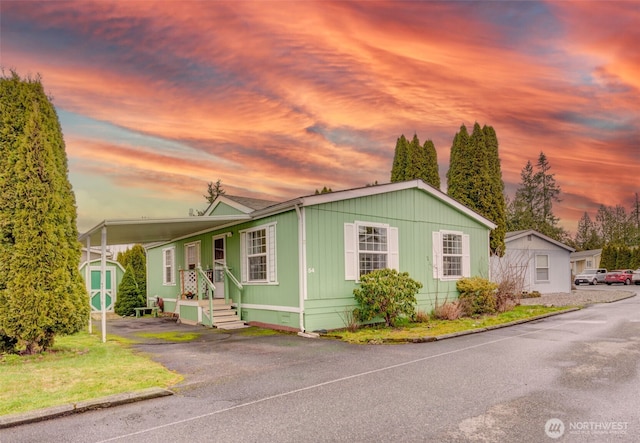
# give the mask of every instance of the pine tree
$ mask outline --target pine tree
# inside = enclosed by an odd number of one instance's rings
[[[507,225],[509,230],[516,230],[533,229],[559,241],[568,241],[568,233],[558,225],[559,219],[553,215],[552,206],[554,202],[559,202],[560,187],[556,184],[555,175],[550,173],[551,168],[543,152],[541,152],[536,166],[536,172],[529,160],[521,172],[521,183],[508,210]]]
[[[135,308],[146,306],[146,302],[141,290],[136,281],[134,268],[130,264],[126,269],[126,270],[118,289],[118,297],[114,306],[115,313],[121,316],[127,316],[135,314]]]
[[[24,346],[26,354],[37,352],[52,346],[56,335],[75,333],[85,325],[89,314],[88,297],[78,268],[80,253],[76,223],[75,198],[69,181],[64,141],[56,112],[43,90],[40,80],[22,80],[13,72],[10,77],[0,77],[1,123],[2,167],[0,179],[0,261],[2,268],[0,280],[0,330],[2,335],[15,340],[18,346]]]
[[[574,239],[577,250],[590,250],[599,248],[603,244],[597,232],[595,225],[592,221],[587,212],[585,212],[579,221]]]
[[[401,135],[397,140],[394,156],[391,174],[391,182],[399,182],[405,180],[405,174],[408,160],[408,156],[409,144],[404,135]]]

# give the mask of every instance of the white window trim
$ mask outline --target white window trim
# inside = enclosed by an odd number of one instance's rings
[[[535,283],[546,283],[550,282],[550,258],[549,254],[536,254],[535,257],[535,270],[534,268],[535,275],[534,279]],[[546,269],[547,271],[547,279],[538,279],[538,270],[540,269]],[[547,263],[546,267],[540,267],[538,264],[538,257],[546,257],[547,259]]]
[[[239,231],[240,237],[241,261],[241,280],[242,284],[251,285],[278,285],[277,274],[277,261],[276,238],[276,228],[277,222],[262,225]],[[248,233],[257,231],[265,229],[267,246],[266,258],[267,264],[267,280],[248,280],[248,259],[246,238]]]
[[[370,227],[377,227],[387,229],[387,267],[399,271],[399,245],[398,228],[383,223],[362,221],[356,221],[353,223],[344,223],[344,230],[345,266],[345,280],[352,280],[358,282],[360,281],[359,254],[360,254],[358,233],[361,226]]]
[[[433,252],[432,256],[433,260],[432,266],[433,272],[433,278],[442,281],[455,281],[463,278],[470,277],[470,236],[461,231],[443,230],[432,232],[432,244]],[[462,236],[462,276],[445,276],[443,271],[443,238],[444,234],[450,234]]]
[[[176,272],[175,253],[175,246],[170,247],[162,249],[162,277],[164,286],[176,286],[176,280],[175,276]],[[169,252],[171,256],[171,279],[169,282],[166,278],[167,274],[167,266],[168,268],[166,257],[167,252]]]

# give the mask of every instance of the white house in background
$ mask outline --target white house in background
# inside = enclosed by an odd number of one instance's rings
[[[600,267],[600,262],[602,253],[602,249],[596,249],[592,250],[589,250],[571,253],[570,258],[571,267],[573,275],[577,275],[581,273],[586,269],[595,269]]]
[[[508,276],[520,279],[523,283],[522,290],[526,292],[538,291],[542,294],[551,293],[567,293],[571,292],[572,279],[571,275],[570,256],[574,249],[562,243],[548,237],[534,230],[508,232],[505,237],[505,253],[503,257],[491,256],[491,274],[493,282],[499,282]]]

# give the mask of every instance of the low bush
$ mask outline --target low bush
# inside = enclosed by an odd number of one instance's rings
[[[524,292],[521,297],[522,298],[537,298],[541,297],[541,293],[538,291],[534,291],[530,292]]]
[[[391,269],[380,269],[361,276],[360,287],[353,290],[355,299],[360,306],[354,310],[354,314],[359,321],[366,322],[379,317],[383,318],[387,326],[395,326],[396,320],[403,315],[411,319],[415,314],[416,294],[422,287],[421,283],[410,278],[407,272],[400,273]]]
[[[418,310],[415,315],[413,320],[417,323],[425,323],[429,322],[430,318],[429,314],[427,312],[420,310]]]
[[[439,320],[454,320],[458,319],[462,317],[464,313],[461,304],[457,301],[450,302],[446,301],[440,305],[436,303],[432,313],[433,317]]]
[[[459,302],[466,316],[476,316],[484,314],[491,314],[496,312],[496,292],[498,285],[482,277],[471,277],[469,278],[463,278],[457,281],[456,287],[459,292]]]

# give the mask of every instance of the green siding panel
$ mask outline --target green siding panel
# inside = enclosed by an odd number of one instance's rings
[[[488,229],[465,214],[424,192],[415,188],[396,192],[334,202],[305,208],[307,261],[307,300],[305,304],[305,325],[309,330],[345,327],[345,310],[354,308],[353,290],[359,284],[345,279],[344,244],[344,224],[359,221],[385,223],[398,228],[400,271],[405,271],[424,285],[417,297],[419,309],[429,312],[437,299],[441,304],[445,299],[452,300],[458,296],[454,281],[442,281],[433,278],[432,261],[432,232],[442,230],[462,231],[470,236],[471,274],[488,276]]]

